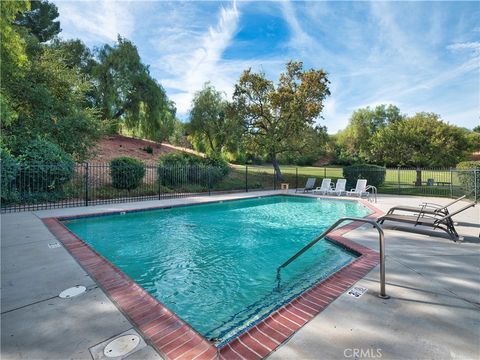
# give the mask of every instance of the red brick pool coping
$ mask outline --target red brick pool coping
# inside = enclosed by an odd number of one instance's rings
[[[151,343],[165,359],[214,359],[218,358],[227,360],[242,359],[261,359],[267,356],[348,289],[375,267],[379,262],[379,257],[377,252],[347,239],[342,235],[364,224],[359,222],[352,222],[333,231],[328,237],[339,244],[360,254],[355,260],[275,311],[223,346],[218,348],[170,310],[63,225],[59,218],[52,217],[42,219],[45,225],[103,290],[107,295],[141,332],[147,341]],[[357,200],[375,212],[367,218],[376,218],[383,213],[367,201]],[[109,212],[86,215],[90,216],[110,214]],[[173,206],[163,206],[158,208],[168,208]]]

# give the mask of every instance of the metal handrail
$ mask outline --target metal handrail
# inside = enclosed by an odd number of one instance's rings
[[[384,233],[382,229],[376,221],[372,219],[359,218],[351,217],[343,217],[338,220],[325,231],[320,235],[314,239],[295,254],[285,262],[277,268],[277,274],[276,278],[277,282],[277,289],[280,290],[281,274],[281,270],[287,266],[295,260],[301,255],[322,239],[329,233],[333,230],[340,224],[346,221],[357,221],[366,223],[370,224],[375,228],[376,228],[379,234],[380,265],[380,292],[379,297],[387,300],[390,296],[386,295],[385,284],[385,250]]]
[[[372,185],[368,185],[365,189],[366,192],[371,189],[372,191],[372,195],[374,195],[374,199],[376,204],[377,202],[377,189],[376,187]]]

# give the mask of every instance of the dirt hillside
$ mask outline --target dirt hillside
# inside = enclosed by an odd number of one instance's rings
[[[105,138],[99,141],[94,150],[94,155],[89,160],[89,162],[96,163],[106,163],[116,157],[125,156],[136,158],[147,163],[157,163],[159,157],[168,153],[174,152],[185,151],[193,152],[192,150],[180,148],[167,144],[159,144],[148,140],[136,139],[120,135],[113,135]],[[142,150],[150,146],[154,150],[151,155],[146,150]]]

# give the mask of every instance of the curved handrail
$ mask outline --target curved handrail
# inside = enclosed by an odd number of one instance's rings
[[[365,189],[366,192],[368,192],[368,190],[372,190],[372,195],[374,195],[374,199],[376,204],[377,202],[377,192],[378,192],[376,187],[372,185],[368,185]]]
[[[320,235],[314,239],[281,265],[277,269],[277,274],[276,278],[277,282],[277,289],[280,289],[281,275],[281,270],[286,267],[328,234],[333,230],[340,224],[346,221],[357,221],[366,223],[370,224],[375,228],[376,228],[379,234],[380,265],[380,293],[378,296],[387,300],[390,296],[386,295],[385,284],[385,250],[384,233],[381,227],[376,221],[372,219],[349,217],[343,217],[338,220]]]

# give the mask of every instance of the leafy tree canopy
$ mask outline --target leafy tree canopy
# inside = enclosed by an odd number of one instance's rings
[[[466,131],[458,127],[443,122],[438,115],[431,113],[418,113],[402,121],[395,122],[377,132],[372,139],[372,156],[377,162],[389,165],[424,167],[440,166],[442,167],[453,166],[465,157],[465,154],[471,150],[471,144],[468,140]]]
[[[114,46],[105,45],[98,51],[98,63],[93,67],[92,74],[95,79],[97,105],[101,110],[103,119],[122,120],[127,129],[135,131],[140,135],[153,140],[162,141],[173,131],[176,110],[173,103],[168,99],[164,90],[150,75],[147,66],[142,63],[136,47],[130,41],[119,36],[118,41]]]
[[[350,159],[354,162],[369,161],[370,149],[370,141],[375,133],[389,125],[397,122],[406,118],[401,113],[399,108],[391,104],[389,105],[382,105],[376,106],[373,110],[369,107],[359,109],[353,112],[348,125],[345,129],[338,134],[337,139],[342,151],[345,153],[341,155]]]
[[[279,178],[281,174],[277,159],[278,155],[287,152],[301,151],[306,145],[304,134],[307,129],[312,127],[315,119],[319,117],[323,108],[325,99],[330,93],[328,86],[329,82],[326,72],[321,69],[317,70],[313,69],[304,71],[302,62],[288,62],[286,66],[286,71],[281,75],[277,86],[271,81],[266,78],[264,73],[254,73],[250,69],[245,71],[236,85],[233,97],[233,106],[241,121],[244,128],[247,147],[258,153],[264,153],[269,156]]]
[[[228,102],[223,98],[222,93],[218,91],[210,84],[206,83],[203,89],[197,92],[192,101],[192,108],[190,112],[190,121],[188,128],[192,142],[196,150],[203,151],[210,153],[220,154],[223,148],[229,151],[235,151],[241,135],[241,127],[237,118],[228,111]]]
[[[14,25],[15,18],[20,14],[30,9],[30,3],[27,1],[0,1],[0,28],[1,38],[0,45],[1,51],[0,56],[2,80],[9,80],[9,78],[16,75],[20,70],[26,66],[28,62],[28,58],[25,51],[25,41]]]
[[[16,115],[10,117],[14,120],[2,124],[2,138],[15,153],[28,142],[39,137],[52,141],[80,160],[85,158],[94,140],[98,138],[100,134],[97,110],[85,106],[85,94],[91,87],[91,83],[77,72],[67,67],[57,50],[49,47],[44,47],[41,52],[30,58],[31,65],[26,73],[25,77],[16,79],[5,91],[9,93],[12,100],[10,106]]]
[[[59,21],[53,21],[59,17],[58,9],[56,5],[44,0],[30,0],[30,10],[19,14],[16,19],[15,24],[27,28],[29,34],[35,36],[41,44],[54,38],[61,30]]]

